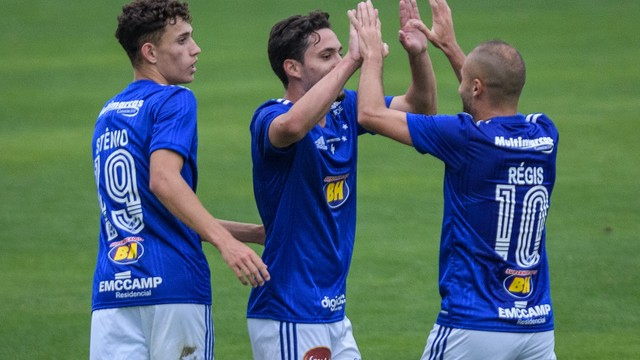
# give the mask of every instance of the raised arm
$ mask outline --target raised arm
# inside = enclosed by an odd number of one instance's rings
[[[351,23],[358,32],[360,53],[363,59],[358,90],[358,120],[361,125],[369,130],[408,145],[412,145],[406,119],[406,113],[398,110],[387,108],[385,104],[382,80],[383,59],[387,52],[381,37],[381,24],[370,0],[359,3],[357,13],[349,12]]]
[[[323,121],[332,104],[343,90],[344,86],[349,79],[361,65],[361,61],[355,29],[351,25],[350,29],[349,46],[347,53],[343,58],[340,54],[341,50],[339,42],[331,30],[324,29],[323,35],[335,39],[314,56],[322,57],[329,56],[333,59],[340,57],[336,65],[325,75],[314,84],[313,76],[300,72],[301,64],[293,60],[285,60],[285,68],[296,78],[288,84],[286,97],[295,103],[290,110],[274,119],[269,129],[269,139],[275,147],[286,147],[301,140],[316,124]],[[313,50],[310,50],[313,57]]]
[[[420,31],[424,33],[432,44],[443,52],[448,59],[460,83],[461,79],[461,69],[466,57],[464,53],[458,44],[455,35],[452,17],[451,10],[446,0],[428,0],[432,11],[432,28],[430,29],[422,23],[417,25]]]
[[[411,81],[406,93],[403,95],[394,97],[390,107],[394,109],[408,112],[430,114],[435,114],[437,110],[437,94],[436,81],[431,60],[427,51],[427,37],[420,29],[416,28],[414,22],[420,21],[420,15],[416,0],[400,0],[399,5],[400,21],[399,40],[403,47],[407,53],[408,57],[411,75]]]

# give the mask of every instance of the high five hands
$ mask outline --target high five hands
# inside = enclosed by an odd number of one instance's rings
[[[367,0],[358,4],[357,10],[349,10],[348,13],[351,25],[357,33],[359,41],[359,49],[362,59],[367,59],[387,56],[389,52],[387,44],[382,41],[381,28],[381,23],[378,16],[378,10],[374,8],[371,1]]]
[[[426,50],[429,42],[449,56],[450,52],[461,52],[456,41],[451,11],[446,0],[429,0],[432,13],[432,28],[427,27],[421,19],[416,0],[399,0],[400,20],[399,40],[402,45],[409,55],[417,55]],[[387,44],[382,41],[381,32],[381,25],[377,10],[370,0],[358,3],[357,10],[348,10],[351,27],[358,33],[360,55],[371,54],[371,51],[381,50],[384,58],[389,52]],[[464,54],[454,54],[460,55],[464,61]]]

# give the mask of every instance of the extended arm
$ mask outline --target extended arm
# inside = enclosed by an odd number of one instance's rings
[[[199,234],[206,241],[214,245],[220,252],[227,265],[233,270],[240,281],[245,285],[249,283],[253,286],[263,285],[270,277],[266,266],[261,259],[251,248],[239,241],[216,219],[206,210],[196,195],[182,177],[180,173],[184,160],[179,154],[169,150],[156,150],[151,154],[150,163],[150,189],[158,198],[168,210],[184,223]]]
[[[424,33],[432,44],[443,52],[448,59],[459,81],[461,81],[461,69],[466,57],[464,53],[458,44],[455,35],[451,11],[446,0],[429,0],[430,6],[432,10],[432,29],[427,28],[423,23],[417,24],[420,31]]]
[[[390,107],[397,110],[408,112],[428,114],[435,114],[437,110],[437,94],[436,81],[431,60],[427,51],[427,36],[415,26],[414,21],[420,21],[420,16],[416,0],[399,0],[400,18],[400,23],[399,40],[403,47],[407,53],[408,57],[411,75],[411,81],[406,93],[403,95],[394,97]]]
[[[413,145],[409,132],[405,112],[387,108],[385,104],[382,77],[383,61],[385,54],[385,49],[381,37],[380,23],[374,8],[370,1],[359,4],[357,15],[350,12],[350,18],[353,25],[358,31],[360,51],[363,59],[358,90],[358,120],[361,125],[369,130],[408,145]]]
[[[299,62],[292,60],[285,60],[285,67],[296,78],[289,83],[287,89],[287,98],[295,103],[290,110],[274,119],[269,128],[269,140],[275,147],[286,147],[301,140],[313,127],[324,119],[329,110],[331,105],[342,91],[345,84],[360,66],[361,62],[356,32],[351,25],[350,30],[349,48],[346,55],[340,59],[336,66],[309,89],[305,89],[308,85],[304,82],[309,81],[304,74],[297,73],[297,66],[302,66]],[[332,56],[340,56],[339,49],[331,49]]]

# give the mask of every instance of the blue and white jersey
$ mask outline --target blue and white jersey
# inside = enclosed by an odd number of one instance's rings
[[[105,104],[98,117],[92,142],[92,150],[99,205],[101,210],[98,254],[93,286],[92,310],[108,308],[171,303],[211,304],[209,267],[202,249],[200,237],[168,211],[149,189],[149,176],[150,154],[157,149],[168,149],[180,154],[185,161],[181,174],[195,192],[197,180],[197,152],[196,100],[191,91],[184,87],[161,85],[148,80],[140,80],[132,83],[119,94]]]
[[[554,326],[547,259],[545,222],[556,175],[556,158],[558,142],[558,133],[552,121],[543,114],[521,115],[494,118],[476,123],[469,114],[427,116],[408,114],[407,121],[414,146],[421,153],[430,153],[445,163],[444,192],[444,210],[440,249],[439,286],[442,301],[437,323],[444,326],[475,330],[513,332],[535,332],[552,330]]]
[[[256,110],[251,123],[254,193],[258,209],[265,227],[266,241],[262,257],[271,275],[271,280],[261,287],[252,289],[248,305],[247,317],[304,323],[327,323],[341,320],[345,317],[346,293],[346,281],[354,245],[356,218],[356,189],[357,137],[366,131],[357,124],[357,107],[356,92],[345,90],[345,99],[334,103],[326,117],[326,126],[317,125],[299,142],[282,149],[272,146],[268,137],[268,129],[274,119],[291,108],[294,103],[281,99],[267,101]]]

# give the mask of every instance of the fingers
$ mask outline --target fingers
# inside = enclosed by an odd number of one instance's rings
[[[450,9],[446,1],[447,0],[429,0],[429,1],[433,16],[435,18],[446,16],[450,13]]]
[[[388,53],[388,45],[382,42],[381,33],[381,23],[378,11],[373,5],[371,0],[358,3],[357,10],[349,10],[348,14],[350,21],[350,32],[353,28],[357,33],[360,56],[365,57],[375,53],[381,53],[384,58]]]
[[[415,0],[410,0],[409,2],[409,6],[411,17],[409,18],[414,19],[420,19],[419,9],[418,8],[417,1]]]
[[[218,248],[224,260],[227,264],[234,272],[239,281],[244,285],[250,285],[253,287],[262,286],[265,282],[270,280],[270,276],[266,265],[258,255],[248,246],[232,238]]]
[[[253,253],[242,259],[240,263],[233,268],[239,281],[244,285],[250,285],[255,288],[255,287],[264,285],[266,281],[270,281],[270,275],[267,269],[267,267],[257,255]]]
[[[347,13],[348,16],[350,21],[350,26],[356,29],[360,27],[361,27],[360,21],[358,20],[357,15],[355,10],[348,10]]]
[[[416,0],[400,0],[399,4],[400,16],[400,27],[402,28],[412,19],[420,19],[420,16],[418,6]]]
[[[365,2],[361,2],[358,4],[357,17],[362,27],[363,26],[370,26],[374,25],[377,21],[377,10],[373,6],[372,1],[368,0]]]

